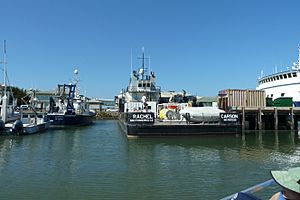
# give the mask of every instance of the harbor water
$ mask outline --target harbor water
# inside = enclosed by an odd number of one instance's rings
[[[187,137],[157,137],[135,138],[128,139],[120,129],[117,121],[111,120],[97,121],[91,126],[63,129],[53,129],[41,134],[18,137],[0,137],[0,199],[154,199],[220,199],[231,194],[270,179],[271,177],[269,171],[273,169],[285,169],[300,165],[300,146],[297,132],[279,131],[251,132],[237,136],[209,136]],[[279,190],[279,186],[273,186],[257,193],[262,199],[268,199],[275,192]]]

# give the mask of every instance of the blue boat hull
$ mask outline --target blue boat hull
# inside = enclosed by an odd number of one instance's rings
[[[294,106],[295,107],[300,107],[300,101],[295,101],[293,102]]]
[[[67,115],[53,114],[49,114],[48,116],[50,120],[51,124],[51,126],[81,126],[88,125],[93,123],[93,119],[94,115]]]

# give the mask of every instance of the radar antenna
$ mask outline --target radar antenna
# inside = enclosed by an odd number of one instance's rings
[[[142,76],[142,80],[144,79],[145,71],[146,73],[147,69],[145,65],[145,59],[150,59],[147,57],[145,57],[145,51],[143,46],[142,48],[142,57],[139,57],[139,59],[142,59],[142,66],[139,72]]]

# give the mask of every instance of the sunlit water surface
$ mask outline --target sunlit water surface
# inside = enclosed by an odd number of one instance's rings
[[[122,133],[116,121],[97,121],[91,126],[74,128],[50,130],[42,134],[20,137],[0,137],[0,199],[198,199],[219,199],[236,192],[270,179],[270,169],[286,169],[300,164],[300,147],[298,135],[291,131],[279,132],[270,131],[266,132],[253,132],[238,136],[209,136],[187,137],[153,137],[129,139]],[[267,199],[280,188],[273,186],[255,194],[263,199]]]

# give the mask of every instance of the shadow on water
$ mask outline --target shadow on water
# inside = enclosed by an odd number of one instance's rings
[[[156,145],[154,144],[168,145],[173,146],[171,145],[186,147],[199,147],[220,148],[231,148],[250,147],[271,149],[275,149],[281,151],[285,151],[292,150],[299,142],[298,132],[293,131],[249,131],[239,135],[215,135],[185,136],[160,136],[154,137],[150,136],[146,137],[128,138],[128,144],[147,145]]]

